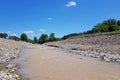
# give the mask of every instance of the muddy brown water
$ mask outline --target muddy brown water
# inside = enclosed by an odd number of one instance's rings
[[[87,58],[83,58],[81,59],[71,56],[67,54],[62,53],[64,52],[59,52],[57,51],[53,48],[48,47],[44,46],[40,47],[39,46],[35,48],[25,49],[19,54],[23,55],[11,62],[21,65],[20,66],[18,73],[27,78],[29,78],[29,80],[120,80],[120,64],[113,63],[109,63],[96,60]]]

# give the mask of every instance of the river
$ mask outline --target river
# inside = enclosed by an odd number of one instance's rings
[[[88,58],[81,57],[81,58],[76,57],[68,55],[69,54],[64,54],[64,52],[59,51],[54,48],[49,47],[45,46],[38,46],[36,47],[23,49],[19,55],[19,57],[14,60],[10,61],[10,63],[14,63],[18,65],[18,73],[23,77],[30,80],[120,80],[120,64],[114,63],[110,63],[97,60]]]

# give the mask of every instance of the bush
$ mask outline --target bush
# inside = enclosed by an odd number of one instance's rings
[[[0,33],[0,38],[7,38],[8,34],[4,33]]]

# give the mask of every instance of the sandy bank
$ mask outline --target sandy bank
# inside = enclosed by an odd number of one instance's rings
[[[53,48],[48,47],[44,46],[36,46],[38,47],[25,49],[23,52],[24,56],[20,57],[14,61],[16,62],[14,63],[20,64],[21,68],[20,71],[23,75],[31,80],[120,80],[120,65],[113,63],[101,62],[96,60],[86,59],[79,59],[57,51]]]

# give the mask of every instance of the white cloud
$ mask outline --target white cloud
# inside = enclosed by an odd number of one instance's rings
[[[7,34],[10,34],[12,32],[8,31]]]
[[[42,29],[38,30],[41,32],[45,32],[47,30]]]
[[[29,34],[33,34],[34,33],[31,29],[30,31],[24,31],[23,33]]]
[[[18,36],[15,34],[10,34],[10,36]]]
[[[4,32],[0,32],[1,33],[6,33]]]
[[[28,38],[31,38],[32,39],[35,35],[34,31],[30,30],[22,32],[26,34],[27,34]]]
[[[64,6],[70,7],[78,5],[77,4],[77,3],[73,1],[71,1],[69,2]]]
[[[49,17],[48,20],[53,20],[53,18]]]

